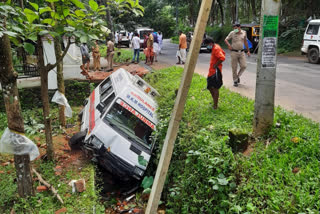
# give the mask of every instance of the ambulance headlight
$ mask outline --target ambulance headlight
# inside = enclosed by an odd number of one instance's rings
[[[102,149],[100,148],[104,145],[103,144],[97,137],[93,136],[92,135],[91,143],[95,148],[100,149]]]
[[[134,174],[139,176],[142,177],[144,173],[144,170],[140,169],[139,167],[135,167],[134,172]]]

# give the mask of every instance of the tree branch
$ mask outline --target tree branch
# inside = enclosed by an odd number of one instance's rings
[[[71,40],[69,36],[68,41],[68,42],[66,47],[62,55],[60,56],[59,57],[56,61],[56,63],[52,64],[48,63],[46,66],[46,71],[48,72],[56,67],[58,63],[60,63],[63,59],[65,55],[66,55],[71,44]]]
[[[32,170],[36,176],[37,176],[39,181],[42,183],[49,189],[53,192],[54,196],[56,196],[59,201],[63,204],[64,204],[63,200],[62,199],[58,193],[58,192],[53,186],[43,179],[41,175],[33,168],[32,169]]]

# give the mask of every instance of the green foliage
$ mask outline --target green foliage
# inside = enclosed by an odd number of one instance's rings
[[[193,78],[175,146],[167,180],[163,194],[166,201],[167,213],[301,213],[305,212],[316,213],[320,207],[318,186],[320,185],[320,174],[319,163],[320,159],[319,140],[319,125],[293,113],[277,108],[275,112],[275,123],[279,124],[274,127],[269,135],[257,140],[251,156],[247,157],[242,154],[233,154],[227,145],[229,129],[237,128],[250,133],[252,126],[254,103],[246,98],[240,96],[225,89],[220,89],[220,102],[219,109],[215,111],[212,108],[212,99],[209,93],[205,88],[207,83],[205,78],[195,74]],[[158,101],[159,106],[157,114],[159,118],[156,136],[160,144],[156,153],[158,159],[166,133],[172,110],[181,78],[182,69],[173,67],[149,74],[146,78],[162,95]],[[298,172],[292,172],[294,168],[298,168]],[[299,140],[293,141],[294,136]]]
[[[84,101],[90,94],[90,87],[88,82],[84,82],[73,80],[66,80],[65,83],[66,98],[67,98],[70,105],[73,106],[82,106]],[[42,106],[41,95],[39,92],[39,88],[27,88],[25,89],[19,89],[19,97],[22,110],[25,110],[37,108],[41,108]],[[0,112],[4,112],[5,111],[5,107],[3,101],[0,106]],[[49,91],[49,96],[51,99],[55,92],[55,91]],[[0,93],[0,99],[3,100],[3,95],[4,94]]]
[[[278,53],[284,53],[293,51],[298,50],[301,48],[301,43],[303,38],[304,32],[305,29],[301,27],[294,27],[287,29],[280,34],[279,39]]]
[[[224,42],[224,40],[227,36],[232,30],[232,26],[224,25],[226,26],[220,27],[217,26],[213,27],[207,27],[206,30],[207,35],[213,38],[216,43],[223,44]]]
[[[145,176],[141,184],[141,186],[142,186],[144,190],[149,189],[152,185],[154,180],[152,176]]]

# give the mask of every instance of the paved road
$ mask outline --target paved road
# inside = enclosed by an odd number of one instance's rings
[[[276,91],[275,104],[283,107],[288,110],[292,110],[305,116],[315,121],[320,122],[320,64],[311,64],[307,62],[306,58],[302,57],[287,57],[279,56],[277,70]],[[226,61],[223,63],[224,85],[231,90],[239,93],[244,96],[254,99],[255,94],[257,55],[251,55],[247,61],[248,65],[247,69],[241,78],[241,83],[238,88],[233,87],[230,54],[228,50],[226,52]],[[175,55],[179,45],[171,44],[169,40],[164,40],[164,43],[162,53],[158,59],[162,63],[166,63],[170,65],[175,65],[176,61]],[[195,72],[200,74],[206,76],[208,72],[210,57],[210,53],[200,53]]]

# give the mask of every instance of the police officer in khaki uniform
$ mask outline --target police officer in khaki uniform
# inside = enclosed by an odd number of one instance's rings
[[[231,52],[231,61],[233,76],[234,86],[237,87],[240,82],[240,77],[243,73],[245,70],[247,66],[245,52],[243,48],[244,44],[247,50],[247,55],[250,56],[250,51],[248,47],[246,31],[242,30],[241,29],[241,24],[237,23],[233,25],[234,30],[230,32],[228,36],[226,37],[225,42],[227,44],[228,48]],[[240,66],[240,68],[239,72],[237,72],[238,62]],[[229,43],[229,40],[231,40],[232,44]]]

